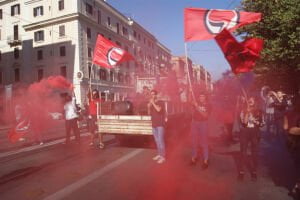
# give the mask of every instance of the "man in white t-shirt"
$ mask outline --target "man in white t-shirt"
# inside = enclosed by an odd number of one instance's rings
[[[75,97],[71,97],[70,95],[66,95],[65,100],[64,110],[66,127],[66,142],[64,143],[68,144],[70,141],[70,134],[72,129],[75,136],[77,142],[80,143],[80,136],[78,126],[77,120],[78,122],[78,117],[76,105]]]

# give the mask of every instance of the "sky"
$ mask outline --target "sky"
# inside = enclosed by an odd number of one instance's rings
[[[184,40],[183,17],[183,9],[189,7],[201,8],[218,9],[233,9],[239,6],[241,0],[107,0],[105,1],[115,8],[124,15],[132,18],[158,39],[164,45],[171,50],[172,55],[178,56],[185,55]],[[214,40],[202,40],[204,41],[188,42],[187,45],[187,53],[190,59],[196,64],[202,64],[211,74],[214,81],[220,78],[222,73],[230,68],[221,51]]]

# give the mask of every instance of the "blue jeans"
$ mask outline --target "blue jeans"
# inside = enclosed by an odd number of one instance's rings
[[[203,153],[203,158],[204,160],[208,160],[208,126],[207,121],[192,121],[191,127],[192,151],[192,156],[193,158],[197,158],[198,156],[198,148],[199,144],[201,145]]]
[[[164,127],[160,126],[161,127],[153,127],[152,130],[154,137],[158,152],[158,156],[159,155],[163,157],[165,157],[166,153],[165,150],[164,133]]]

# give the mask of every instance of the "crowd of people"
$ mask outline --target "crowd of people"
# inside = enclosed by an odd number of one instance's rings
[[[240,147],[240,155],[237,179],[243,181],[245,173],[245,166],[250,167],[250,174],[253,181],[257,181],[258,155],[262,129],[270,138],[282,138],[286,139],[288,147],[295,161],[296,167],[300,168],[299,148],[300,144],[300,103],[298,98],[294,97],[292,98],[280,90],[275,92],[267,88],[263,88],[260,97],[250,93],[234,96],[235,102],[228,96],[223,97],[221,108],[222,120],[226,136],[226,140],[233,144],[238,142]],[[218,112],[214,103],[208,97],[207,93],[203,92],[189,99],[189,107],[188,111],[191,115],[190,128],[191,148],[191,155],[190,164],[195,166],[201,156],[201,164],[203,171],[209,167],[209,143],[208,139],[209,121],[212,112]],[[159,98],[158,91],[149,89],[144,86],[142,95],[143,99],[141,107],[146,108],[146,110],[140,109],[142,114],[146,114],[151,115],[153,136],[157,149],[157,154],[153,158],[159,165],[167,161],[165,137],[167,116],[164,104]],[[103,149],[104,145],[102,135],[98,133],[96,124],[98,112],[101,103],[101,99],[98,90],[94,89],[89,92],[87,96],[88,102],[87,110],[88,120],[88,129],[90,133],[90,145],[98,148]],[[65,94],[63,107],[66,131],[66,137],[65,144],[70,144],[71,130],[75,136],[76,143],[81,143],[78,124],[79,116],[75,96]],[[33,121],[32,128],[36,141],[43,145],[39,125]],[[292,193],[296,193],[300,191],[300,172]],[[38,118],[35,115],[40,112],[32,112],[31,118]],[[202,150],[202,156],[198,155],[200,146]],[[234,133],[235,131],[238,137],[235,138]],[[16,111],[21,110],[17,106]],[[246,154],[250,151],[250,157]],[[218,102],[221,97],[217,97]]]

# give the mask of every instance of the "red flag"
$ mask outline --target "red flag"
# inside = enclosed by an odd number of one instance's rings
[[[241,12],[233,10],[217,10],[213,9],[193,8],[185,8],[184,13],[184,21],[185,41],[206,40],[213,38],[225,28],[231,31],[233,31],[238,28],[247,24],[261,21],[261,13],[247,12]]]
[[[248,72],[252,70],[255,64],[256,60],[260,57],[260,53],[263,47],[263,40],[256,38],[249,38],[244,41],[240,43],[237,41],[227,29],[225,29],[215,37],[216,42],[217,42],[224,54],[231,67],[233,72],[237,74],[238,73]]]
[[[29,130],[30,126],[30,121],[27,119],[23,119],[25,120],[21,120],[14,126],[16,127],[11,128],[11,130],[9,131],[7,136],[11,143],[16,143],[16,142],[21,140],[26,134]]]
[[[93,58],[93,63],[98,64],[96,65],[102,66],[107,68],[111,68],[121,63],[126,61],[133,60],[133,56],[126,51],[122,49],[117,45],[109,40],[100,35],[98,35]]]

